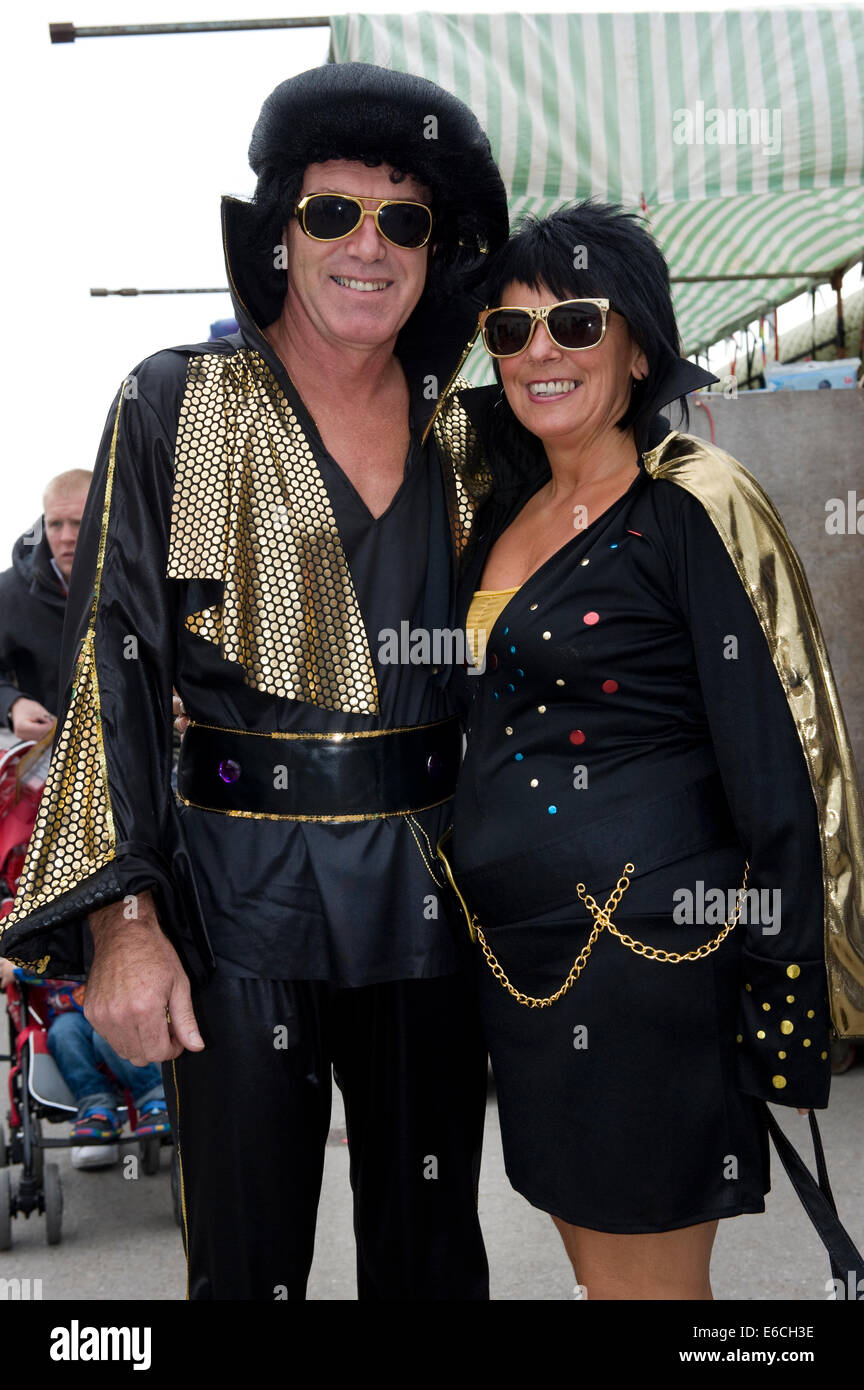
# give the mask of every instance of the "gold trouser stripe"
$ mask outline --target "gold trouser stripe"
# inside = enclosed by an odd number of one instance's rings
[[[189,1234],[186,1204],[185,1183],[182,1160],[180,1124],[180,1102],[176,1068],[176,1059],[171,1058],[171,1068],[174,1087],[177,1122],[177,1131],[175,1137],[175,1141],[180,1179],[180,1192],[184,1234],[184,1250],[186,1262],[186,1301],[190,1301]]]

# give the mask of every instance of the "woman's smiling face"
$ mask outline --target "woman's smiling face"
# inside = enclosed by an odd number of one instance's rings
[[[606,336],[598,346],[577,351],[560,348],[550,337],[545,324],[538,321],[528,347],[519,355],[498,359],[503,387],[514,414],[527,429],[543,440],[565,441],[571,434],[575,443],[599,436],[612,429],[629,407],[633,380],[646,376],[648,368],[647,358],[631,337],[626,320],[612,309],[607,313]],[[559,298],[544,286],[534,289],[520,282],[509,282],[500,298],[503,305],[536,308],[555,304]]]

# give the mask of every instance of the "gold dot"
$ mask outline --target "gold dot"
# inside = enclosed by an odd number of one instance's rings
[[[822,1051],[820,1055],[822,1061],[826,1060],[828,1056],[828,1052],[826,1051]]]
[[[546,712],[546,706],[544,705],[540,705],[536,708],[538,708],[538,712],[542,714]]]
[[[769,1003],[763,1003],[762,1005],[762,1009],[767,1012],[770,1011],[771,1007]]]
[[[529,606],[529,611],[535,611],[538,607],[539,606],[537,602],[533,603]]]
[[[743,1041],[743,1037],[741,1034],[737,1034],[739,1035],[736,1035],[736,1040],[739,1044]]]
[[[580,562],[583,567],[588,565],[590,563],[590,559],[589,558],[585,558]]]
[[[777,1053],[778,1058],[782,1060],[786,1058],[787,1054],[785,1051],[782,1050]]]
[[[766,1036],[765,1030],[758,1030],[756,1035],[758,1039],[764,1040]]]
[[[808,1037],[802,1040],[802,1046],[808,1047],[811,1045],[811,1041]]]
[[[559,678],[556,681],[556,685],[560,687],[562,687],[565,685],[565,681],[563,679]]]
[[[794,1030],[794,1026],[790,1020],[782,1020],[780,1026],[780,1030],[782,1034],[787,1035],[791,1034]]]
[[[811,1019],[815,1017],[815,1011],[811,1009],[807,1011],[807,1015],[806,1016]]]
[[[745,983],[745,990],[748,992],[752,992],[752,987],[749,983]]]
[[[786,973],[788,977],[794,979],[800,975],[800,967],[796,964],[792,964],[787,967]]]
[[[535,789],[539,784],[539,780],[535,778],[530,780],[530,786]]]
[[[786,996],[786,1002],[791,1003],[795,1002],[795,996],[790,994]]]
[[[513,734],[513,728],[510,726],[506,726],[505,730],[505,734],[509,736]]]
[[[786,1086],[786,1078],[779,1074],[772,1077],[772,1083],[775,1088],[782,1089]]]
[[[542,633],[543,640],[549,640],[551,637],[551,632],[547,630]]]

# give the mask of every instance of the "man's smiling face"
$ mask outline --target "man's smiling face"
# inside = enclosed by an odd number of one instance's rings
[[[304,233],[296,217],[284,229],[288,253],[288,287],[284,313],[291,314],[294,329],[333,346],[376,347],[392,342],[416,305],[425,285],[429,248],[405,249],[394,245],[381,236],[372,217],[365,217],[357,231],[339,241],[316,241]],[[334,160],[306,167],[300,197],[319,192],[350,194],[362,199],[364,207],[374,208],[381,199],[405,199],[430,204],[429,191],[409,175],[396,184],[391,179],[391,165],[369,168],[356,160]]]

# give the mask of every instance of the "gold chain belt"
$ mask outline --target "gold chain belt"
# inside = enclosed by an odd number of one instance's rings
[[[611,916],[630,884],[629,875],[635,871],[634,864],[627,862],[603,909],[586,890],[584,882],[576,884],[576,892],[591,913],[595,924],[587,942],[576,958],[566,978],[557,991],[546,997],[528,996],[514,987],[487,942],[476,915],[470,913],[460,892],[456,887],[449,864],[439,845],[438,855],[444,865],[448,880],[456,893],[468,918],[472,938],[479,942],[485,958],[496,979],[520,1004],[532,1008],[547,1008],[565,995],[579,977],[602,930],[606,927],[624,945],[636,954],[657,962],[674,964],[701,960],[716,950],[737,924],[747,887],[750,861],[745,863],[744,878],[736,897],[735,910],[716,937],[687,952],[672,952],[650,946],[621,931],[613,925]]]

